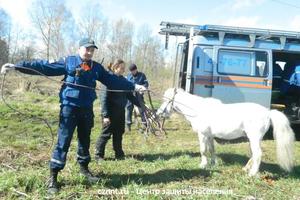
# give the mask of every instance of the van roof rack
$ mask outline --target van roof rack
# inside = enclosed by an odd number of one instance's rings
[[[189,37],[190,31],[192,27],[194,31],[194,35],[204,35],[208,33],[214,33],[218,34],[219,39],[222,43],[226,34],[230,34],[230,35],[239,37],[242,35],[249,36],[250,46],[254,46],[256,39],[263,40],[279,40],[283,49],[286,43],[295,43],[300,44],[300,32],[292,31],[275,30],[269,29],[254,28],[240,27],[229,26],[217,25],[196,25],[170,22],[162,21],[160,25],[161,27],[159,34],[166,35],[166,42],[168,41],[167,37],[170,35],[177,36],[184,36]]]

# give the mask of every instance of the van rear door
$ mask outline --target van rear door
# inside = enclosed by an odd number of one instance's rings
[[[211,46],[195,46],[193,52],[192,73],[193,80],[192,89],[192,93],[203,97],[211,97],[212,95],[213,81],[213,64],[212,60],[213,52],[213,47]]]
[[[272,55],[270,50],[265,50],[259,49],[219,47],[214,47],[214,60],[216,60],[216,66],[213,71],[213,79],[214,87],[212,91],[212,97],[220,99],[225,103],[248,102],[252,102],[260,104],[270,109],[271,100],[272,82]]]

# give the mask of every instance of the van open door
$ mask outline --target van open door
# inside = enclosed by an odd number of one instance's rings
[[[271,100],[272,84],[272,54],[270,50],[266,50],[249,48],[239,48],[215,46],[214,49],[214,60],[216,61],[213,73],[213,79],[214,87],[212,91],[212,97],[220,99],[225,103],[252,102],[260,104],[270,109]]]
[[[193,80],[192,89],[192,93],[198,95],[202,97],[211,97],[212,95],[212,90],[214,86],[213,83],[213,61],[212,63],[213,50],[212,46],[195,46],[193,52],[192,73]]]

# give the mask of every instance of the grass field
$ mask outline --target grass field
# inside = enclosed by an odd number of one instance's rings
[[[188,124],[182,117],[175,114],[165,125],[169,136],[165,139],[161,139],[151,136],[146,139],[135,129],[130,133],[126,132],[124,138],[124,150],[126,154],[126,160],[115,161],[111,141],[107,146],[106,161],[99,163],[91,161],[90,168],[102,178],[98,184],[91,185],[78,175],[79,170],[76,161],[76,152],[77,144],[75,134],[69,151],[67,164],[59,177],[61,189],[59,195],[48,197],[46,191],[46,183],[49,174],[48,163],[51,154],[52,140],[48,129],[43,122],[17,114],[0,102],[0,179],[0,199],[48,199],[145,199],[300,199],[300,143],[296,141],[296,152],[295,156],[296,166],[293,172],[289,174],[282,171],[276,163],[275,144],[273,140],[262,141],[263,161],[259,176],[250,178],[242,170],[250,155],[248,143],[217,145],[218,165],[201,171],[198,166],[200,157],[198,143],[196,134],[192,132]],[[56,142],[56,135],[59,107],[57,97],[39,95],[30,92],[20,95],[10,95],[9,100],[11,106],[48,120],[55,134],[54,143]],[[100,132],[99,105],[95,102],[95,125],[92,135],[91,154],[94,155],[94,147],[96,139]]]

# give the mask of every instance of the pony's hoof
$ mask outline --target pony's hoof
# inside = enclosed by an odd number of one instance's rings
[[[200,169],[205,169],[207,166],[207,164],[201,163],[199,165]]]
[[[242,168],[243,171],[248,172],[249,168],[245,166],[245,167]]]
[[[219,164],[218,163],[217,160],[212,160],[211,162],[211,166],[215,166]]]
[[[257,172],[253,172],[249,171],[248,176],[251,177],[256,177],[257,176]]]

